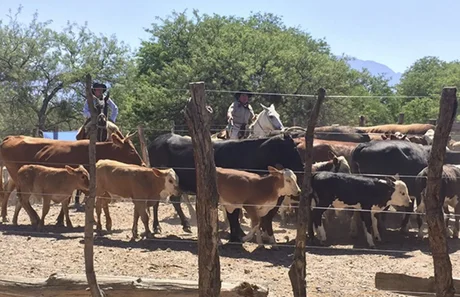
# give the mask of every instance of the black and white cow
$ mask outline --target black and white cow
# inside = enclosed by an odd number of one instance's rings
[[[380,212],[388,206],[392,205],[399,206],[409,206],[411,202],[406,184],[397,178],[391,178],[387,177],[383,179],[374,178],[342,173],[324,172],[313,173],[311,183],[314,196],[312,202],[312,206],[321,208],[314,208],[312,216],[313,220],[313,227],[319,239],[323,244],[326,239],[326,233],[322,221],[322,215],[327,207],[332,206],[335,208],[353,208],[367,210],[360,212],[367,241],[370,247],[375,247],[372,231],[373,230],[375,240],[379,241],[381,240],[377,224],[376,213]],[[353,233],[356,227],[352,219],[351,232]]]
[[[399,140],[391,141],[373,141],[357,145],[352,154],[352,161],[350,165],[353,173],[368,174],[394,175],[398,172],[401,176],[401,180],[405,182],[411,196],[415,197],[415,176],[424,168],[428,166],[428,161],[431,150],[431,146],[427,145],[422,146],[418,144]],[[460,152],[446,151],[444,160],[444,164],[460,164]],[[408,230],[409,215],[405,214],[401,226],[401,231],[407,234]],[[414,208],[413,204],[404,210],[407,212],[413,212]]]
[[[448,231],[449,219],[448,213],[450,213],[448,206],[454,207],[455,221],[454,229],[452,234],[454,238],[459,238],[460,212],[460,205],[459,201],[460,197],[460,166],[448,164],[443,166],[441,186],[439,200],[440,198],[445,214],[447,214],[446,221],[446,227]],[[428,167],[426,167],[418,174],[415,183],[416,190],[415,195],[417,204],[416,213],[424,213],[426,210],[424,200],[426,193],[427,177]],[[422,229],[423,221],[421,215],[417,215],[418,230],[418,236],[421,240],[423,237],[423,227]]]

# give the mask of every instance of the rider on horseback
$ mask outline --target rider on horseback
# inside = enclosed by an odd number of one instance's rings
[[[108,112],[107,108],[110,107],[111,111],[110,121],[114,123],[115,123],[118,113],[118,108],[117,106],[111,98],[107,95],[104,99],[106,103],[104,109],[104,113],[107,118]],[[99,83],[95,82],[92,87],[92,91],[93,95],[97,97],[99,99],[103,99],[103,95],[106,91],[108,87],[104,84]],[[86,120],[84,126],[90,121],[91,115],[90,111],[88,107],[87,101],[85,99],[85,104],[83,110],[83,114],[86,118]]]
[[[249,103],[249,99],[253,94],[246,90],[241,90],[235,94],[235,101],[229,106],[227,114],[228,124],[227,128],[230,139],[239,139],[238,135],[241,128],[247,127],[256,118],[252,107]]]

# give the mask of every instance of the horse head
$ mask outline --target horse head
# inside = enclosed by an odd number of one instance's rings
[[[250,128],[252,131],[253,136],[267,136],[271,131],[278,130],[283,130],[284,126],[277,111],[275,109],[274,105],[272,104],[268,107],[262,104],[260,104],[263,109],[263,111],[258,114],[256,119]]]

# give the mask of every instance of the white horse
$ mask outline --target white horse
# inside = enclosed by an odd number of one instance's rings
[[[284,131],[284,126],[277,111],[275,109],[274,105],[272,104],[268,107],[262,104],[260,104],[263,109],[263,111],[258,114],[255,120],[248,128],[250,131],[249,138],[253,138],[264,137],[269,136],[270,132],[277,130]]]

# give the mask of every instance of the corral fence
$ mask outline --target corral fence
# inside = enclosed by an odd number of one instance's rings
[[[190,83],[191,97],[185,106],[184,113],[194,148],[197,183],[196,204],[197,209],[199,278],[198,283],[189,281],[139,280],[131,278],[115,277],[111,278],[105,277],[97,278],[93,264],[93,240],[95,185],[95,133],[91,133],[90,150],[91,187],[85,215],[85,258],[86,280],[80,276],[52,276],[45,281],[33,282],[27,279],[16,278],[0,280],[0,289],[11,294],[33,294],[37,292],[46,292],[55,296],[67,296],[70,285],[74,294],[84,294],[89,284],[92,296],[163,296],[167,291],[169,296],[188,296],[195,293],[201,296],[268,296],[268,289],[249,282],[233,285],[221,282],[217,227],[217,215],[218,197],[216,179],[216,166],[214,161],[210,135],[210,118],[206,103],[204,82]],[[460,123],[454,123],[457,107],[456,88],[444,88],[441,96],[439,116],[435,123],[436,127],[428,168],[426,203],[427,208],[426,215],[428,226],[431,253],[434,264],[434,278],[424,279],[398,274],[377,273],[375,277],[377,288],[399,292],[410,292],[414,295],[424,296],[434,293],[438,296],[454,296],[455,290],[460,291],[460,280],[453,279],[446,237],[446,228],[439,199],[442,166],[449,134],[460,133]],[[311,198],[312,192],[309,180],[311,175],[313,132],[322,103],[328,97],[325,89],[319,89],[314,107],[306,126],[305,140],[306,144],[304,177],[299,207],[297,233],[293,260],[289,271],[294,297],[307,296],[306,269],[306,260],[305,251],[307,240],[315,237],[311,228]],[[148,165],[148,155],[142,128],[139,128],[142,158]],[[92,78],[87,76],[87,98],[90,107],[92,98],[90,90]],[[359,118],[359,126],[365,126],[365,116]],[[92,114],[93,132],[95,132],[95,114]],[[398,123],[404,123],[404,114],[400,114]],[[57,128],[54,134],[57,138]]]

